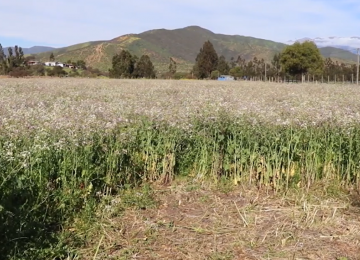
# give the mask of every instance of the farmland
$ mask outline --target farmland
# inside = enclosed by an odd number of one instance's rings
[[[0,253],[10,259],[150,259],[167,259],[176,257],[182,259],[359,259],[360,227],[360,198],[358,194],[360,182],[360,87],[353,85],[297,84],[250,82],[80,79],[0,79],[0,223],[0,233],[6,243],[0,244]]]

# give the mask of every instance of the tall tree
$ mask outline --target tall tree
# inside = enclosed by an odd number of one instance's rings
[[[230,65],[229,63],[231,69],[236,67],[236,65],[237,65],[234,57],[231,57],[230,61]]]
[[[244,71],[247,65],[246,62],[245,58],[242,58],[240,54],[237,58],[236,62],[237,66],[238,66]]]
[[[25,57],[22,47],[19,47],[19,60],[21,63],[22,65],[25,59]]]
[[[0,75],[6,74],[7,72],[7,62],[6,58],[7,58],[4,52],[2,45],[0,43]]]
[[[244,75],[247,77],[252,77],[256,76],[256,65],[254,61],[255,59],[248,61],[244,68]],[[257,58],[256,61],[257,63]]]
[[[217,69],[218,70],[220,74],[226,75],[229,74],[230,67],[228,62],[226,60],[224,56],[222,55],[221,55],[218,60]]]
[[[79,60],[76,62],[76,66],[81,69],[86,70],[86,62],[83,60]]]
[[[206,41],[198,54],[196,58],[196,62],[193,69],[194,72],[197,77],[202,79],[204,78],[208,78],[211,76],[211,72],[217,69],[218,57],[213,45],[210,41]]]
[[[7,59],[8,69],[10,72],[14,67],[14,61],[13,50],[10,46],[8,49],[8,55]]]
[[[135,67],[138,61],[139,61],[139,57],[136,55],[132,55],[132,61],[134,65]]]
[[[171,57],[170,57],[169,72],[170,75],[172,76],[176,73],[177,69],[177,64],[175,60]]]
[[[291,75],[295,76],[307,74],[318,75],[323,72],[324,63],[321,55],[319,50],[313,42],[307,41],[303,43],[296,42],[292,45],[286,47],[281,54],[280,61],[285,71]]]
[[[281,58],[281,54],[280,53],[276,53],[278,54],[275,54],[271,62],[272,66],[273,66],[275,74],[274,76],[279,76],[281,69],[281,61],[280,63]]]
[[[156,77],[154,67],[149,56],[147,55],[142,55],[139,60],[136,64],[136,67],[134,73],[135,77],[146,78],[154,78]]]
[[[24,54],[22,48],[16,45],[15,45],[14,49],[15,53],[15,56],[13,62],[13,66],[15,67],[19,67],[23,65],[24,61]]]
[[[55,58],[53,52],[50,54],[49,60],[51,61],[55,61]]]
[[[17,62],[20,58],[19,48],[16,44],[14,48],[15,54],[15,59]]]
[[[326,58],[324,62],[324,73],[325,77],[329,77],[333,75],[334,74],[336,74],[335,64],[332,60],[331,58]]]
[[[109,71],[109,76],[112,78],[129,78],[133,75],[134,69],[134,60],[132,56],[129,51],[123,50],[120,53],[113,56],[112,63],[112,67]]]

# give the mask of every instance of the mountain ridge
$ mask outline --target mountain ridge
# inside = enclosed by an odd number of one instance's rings
[[[123,49],[127,49],[134,55],[139,57],[144,54],[148,54],[159,72],[166,72],[170,57],[177,61],[178,71],[189,71],[192,67],[195,61],[196,56],[205,41],[210,40],[213,44],[215,49],[219,55],[224,55],[229,61],[232,56],[236,59],[239,55],[247,60],[251,59],[256,56],[259,59],[263,59],[270,62],[274,54],[282,51],[288,45],[279,42],[247,36],[235,35],[228,35],[214,32],[196,25],[193,25],[182,28],[174,29],[155,29],[136,34],[130,33],[113,38],[109,40],[85,42],[61,48],[55,49],[50,52],[41,53],[36,55],[39,60],[46,61],[49,57],[50,53],[53,52],[56,59],[63,62],[81,59],[86,61],[87,65],[103,70],[108,70],[111,66],[112,57]],[[345,50],[337,49],[319,49],[325,58],[330,57],[341,62],[353,63],[357,56]]]
[[[22,49],[25,55],[36,54],[37,54],[41,53],[55,50],[57,48],[46,46],[31,46],[33,47],[25,48],[22,47]],[[5,55],[8,55],[8,48],[12,48],[12,49],[14,53],[14,47],[16,46],[9,46],[7,47],[3,47],[3,48]],[[19,47],[21,47],[20,45]]]

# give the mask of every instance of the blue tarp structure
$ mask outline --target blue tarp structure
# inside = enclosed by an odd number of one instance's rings
[[[220,75],[218,78],[219,81],[233,81],[234,79],[234,77],[229,75]]]

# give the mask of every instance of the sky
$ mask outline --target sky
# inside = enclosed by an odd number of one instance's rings
[[[0,0],[0,16],[2,21],[0,25],[0,42],[3,47],[18,45],[25,48],[37,45],[41,46],[62,47],[89,41],[104,40],[109,40],[125,34],[141,32],[154,29],[175,29],[193,25],[197,25],[217,33],[249,36],[286,43],[290,40],[296,40],[306,37],[310,38],[336,36],[343,37],[360,36],[360,0],[212,0],[102,0]]]

